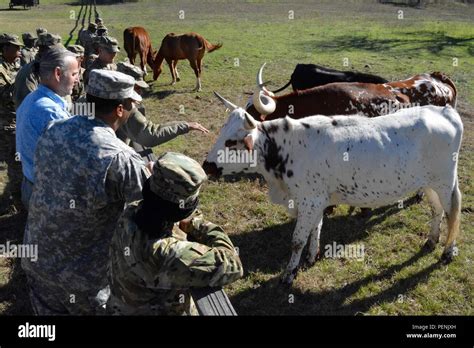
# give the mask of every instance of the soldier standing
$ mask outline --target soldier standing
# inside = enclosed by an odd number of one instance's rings
[[[98,26],[94,23],[89,23],[88,28],[87,30],[83,31],[80,32],[79,36],[79,40],[82,46],[84,47],[85,51],[85,57],[87,57],[91,54],[94,54],[95,52],[93,48],[93,42],[95,37],[97,37],[96,33],[97,27]]]
[[[117,65],[113,62],[118,52],[120,52],[120,48],[116,39],[111,37],[99,37],[98,40],[98,57],[93,62],[86,70],[84,74],[84,84],[87,85],[88,81],[88,76],[92,70],[97,69],[113,70],[117,70]]]
[[[140,199],[143,184],[151,173],[139,155],[115,136],[116,129],[126,122],[135,101],[141,101],[141,97],[133,91],[135,81],[129,76],[115,71],[95,70],[90,75],[90,84],[86,86],[87,102],[95,104],[95,117],[77,116],[51,124],[38,141],[35,159],[36,178],[25,231],[24,243],[38,245],[38,258],[35,262],[23,257],[22,266],[27,275],[31,291],[32,306],[36,314],[43,315],[74,314],[98,314],[103,312],[107,297],[107,274],[106,269],[111,238],[125,203]]]
[[[6,205],[9,212],[16,212],[21,205],[20,198],[21,166],[15,154],[15,110],[13,100],[13,92],[15,77],[18,71],[19,67],[20,48],[22,45],[17,36],[8,34],[1,34],[0,37],[0,147],[5,150],[0,154],[0,161],[4,161],[6,168],[0,170],[6,172],[8,179],[7,184],[4,188],[3,198],[9,201]],[[7,202],[2,202],[2,206]]]
[[[22,34],[22,38],[24,45],[24,46],[21,51],[21,57],[20,61],[22,67],[23,66],[33,61],[34,60],[37,53],[36,43],[37,39],[32,33],[27,32]]]
[[[220,227],[204,220],[202,214],[196,211],[199,201],[199,192],[201,185],[207,177],[200,165],[192,159],[179,153],[167,152],[159,157],[153,166],[153,174],[146,182],[143,189],[143,200],[129,204],[122,215],[112,241],[110,250],[109,271],[110,297],[106,307],[109,313],[119,315],[198,315],[197,311],[189,291],[189,287],[219,287],[235,281],[243,276],[243,268],[239,257],[230,239]]]
[[[15,79],[19,69],[19,59],[21,55],[20,50],[23,45],[19,40],[18,35],[2,34],[0,36],[0,116],[0,123],[1,129],[14,125],[15,121],[15,110],[13,100],[13,92]]]

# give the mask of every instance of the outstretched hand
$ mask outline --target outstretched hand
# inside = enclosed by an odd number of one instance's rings
[[[196,122],[188,122],[189,129],[192,130],[197,130],[202,132],[206,134],[209,133],[209,130],[202,126],[200,123]]]

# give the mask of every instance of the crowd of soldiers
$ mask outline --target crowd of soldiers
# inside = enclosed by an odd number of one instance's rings
[[[221,286],[236,280],[243,275],[242,265],[231,241],[221,228],[205,220],[198,209],[200,187],[207,177],[199,164],[189,157],[173,152],[162,153],[154,162],[145,157],[146,150],[193,130],[208,133],[207,129],[197,122],[175,121],[159,125],[147,119],[141,93],[149,87],[140,68],[126,62],[114,62],[120,49],[118,41],[109,35],[101,19],[97,18],[79,37],[80,45],[63,46],[60,36],[38,27],[36,35],[24,32],[21,43],[18,36],[5,33],[0,35],[0,131],[8,133],[11,151],[21,169],[21,201],[28,214],[23,244],[38,246],[38,261],[22,258],[22,266],[27,276],[33,311],[40,315],[85,314],[197,314],[189,287]],[[80,103],[94,104],[94,114],[73,115],[74,105]]]

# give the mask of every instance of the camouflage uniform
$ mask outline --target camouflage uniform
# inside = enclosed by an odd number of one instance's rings
[[[36,72],[37,65],[39,64],[40,58],[37,54],[35,60],[23,66],[18,73],[15,81],[15,85],[13,95],[13,100],[17,109],[21,103],[26,96],[33,91],[37,89],[39,82],[39,75],[37,70]],[[40,34],[37,43],[38,46],[48,47],[50,48],[61,44],[61,37],[58,35],[48,33],[44,34]]]
[[[1,49],[0,52],[0,130],[7,126],[14,124],[15,114],[13,99],[14,82],[20,67],[18,62],[10,63],[6,61],[1,54]],[[19,46],[23,46],[16,35],[4,34],[0,34],[0,47],[6,44],[13,44]]]
[[[101,58],[96,58],[90,66],[88,66],[84,74],[84,84],[87,85],[88,81],[88,77],[91,71],[95,69],[113,70],[114,71],[118,69],[116,63],[106,64],[99,59]],[[115,38],[109,37],[100,37],[98,40],[98,46],[104,48],[111,52],[120,52],[120,47],[118,46],[118,42]]]
[[[144,232],[140,230],[135,221],[136,213],[142,208],[143,200],[129,205],[119,220],[117,229],[111,243],[108,273],[111,293],[107,306],[108,313],[119,315],[198,315],[197,311],[189,291],[189,287],[218,287],[231,283],[243,275],[242,264],[229,238],[220,227],[204,220],[201,214],[195,212],[191,225],[184,233],[175,224],[171,231],[165,231],[159,239],[152,239]],[[161,198],[174,203],[182,200],[186,204],[197,197],[201,183],[205,180],[206,176],[199,164],[186,156],[175,153],[165,153],[156,161],[150,183],[150,190]],[[194,241],[186,241],[186,232]]]
[[[27,275],[31,289],[32,303],[36,314],[100,314],[107,299],[106,282],[107,255],[114,229],[126,202],[134,201],[141,197],[142,184],[149,175],[143,161],[136,153],[117,138],[112,128],[99,118],[90,118],[83,116],[76,116],[69,119],[52,123],[39,139],[35,156],[35,184],[30,203],[24,243],[38,245],[38,259],[35,263],[26,258],[22,258],[22,266]],[[135,98],[133,78],[116,72],[95,71],[91,75],[91,83],[86,92],[101,98]]]
[[[95,31],[97,27],[97,25],[93,23],[90,23],[87,30],[83,31],[80,32],[79,36],[79,40],[82,46],[84,47],[85,51],[85,57],[87,57],[91,54],[95,53],[95,51],[93,47],[93,42],[95,37],[97,37]]]
[[[168,122],[164,124],[156,124],[148,120],[145,116],[145,109],[142,102],[137,108],[134,108],[131,115],[126,124],[117,130],[117,136],[123,141],[131,146],[130,141],[145,147],[153,147],[164,143],[173,139],[178,136],[189,132],[189,127],[187,122],[176,121]],[[149,87],[147,83],[143,79],[144,72],[138,67],[126,62],[121,62],[117,64],[117,70],[133,77],[137,86],[145,89]]]
[[[79,81],[74,87],[71,95],[72,101],[78,101],[76,100],[85,94],[84,85],[84,74],[85,70],[81,65],[79,72]],[[70,45],[66,48],[70,51],[74,53],[79,57],[79,56],[84,57],[84,53],[85,51],[83,47],[79,45]]]
[[[20,60],[21,66],[23,66],[33,61],[34,61],[36,55],[38,50],[35,46],[37,38],[30,33],[24,33],[23,35],[22,33],[22,38],[25,45],[22,49],[21,51],[21,55],[22,55]]]

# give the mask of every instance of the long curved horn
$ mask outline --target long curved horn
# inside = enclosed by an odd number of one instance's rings
[[[276,108],[276,103],[274,99],[266,94],[265,92],[260,90],[261,91],[256,91],[253,96],[252,101],[255,108],[261,115],[268,115],[274,112]]]
[[[214,90],[214,95],[223,103],[225,107],[231,110],[234,110],[238,108],[236,105],[227,100],[218,93],[215,91]]]
[[[260,68],[257,75],[257,85],[259,89],[259,90],[263,91],[268,95],[273,97],[275,95],[265,87],[265,84],[263,80],[263,70],[266,64],[266,61]]]

